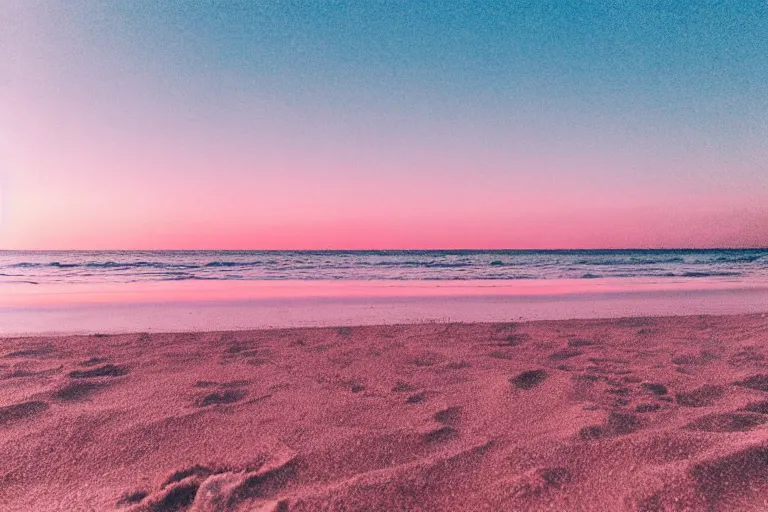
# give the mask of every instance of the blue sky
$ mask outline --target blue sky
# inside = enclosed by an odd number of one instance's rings
[[[203,229],[200,245],[279,243],[298,247],[317,242],[306,233],[375,230],[384,245],[418,244],[419,230],[404,236],[403,225],[412,221],[426,233],[466,224],[454,243],[448,234],[432,243],[516,246],[540,242],[529,234],[574,218],[571,230],[586,232],[600,218],[600,238],[556,236],[552,244],[676,244],[657,233],[671,228],[680,244],[768,244],[765,214],[768,194],[768,2],[716,2],[32,2],[15,1],[4,5],[1,56],[8,65],[0,77],[0,98],[10,113],[1,124],[6,156],[3,181],[4,214],[0,233],[8,246],[90,245],[155,246],[171,231],[188,233],[186,245],[203,216],[234,227],[228,238],[218,239]],[[720,238],[685,232],[686,226],[713,224]],[[608,234],[619,229],[637,231],[637,236],[612,242]],[[122,225],[132,236],[123,240],[109,236],[110,225]],[[70,227],[96,217],[89,236]],[[486,225],[495,222],[479,239],[471,237],[473,223]],[[51,238],[52,207],[61,221]],[[355,246],[354,235],[336,242]],[[611,226],[611,215],[625,222]],[[201,203],[200,190],[211,191]],[[284,239],[276,230],[295,234]]]

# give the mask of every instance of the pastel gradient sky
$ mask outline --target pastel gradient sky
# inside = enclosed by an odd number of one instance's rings
[[[195,2],[5,0],[0,11],[0,249],[80,249],[545,248],[768,246],[768,2],[764,1],[537,1],[527,2],[335,1]]]

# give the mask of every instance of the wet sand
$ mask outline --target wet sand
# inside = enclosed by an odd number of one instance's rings
[[[768,307],[768,286],[766,282],[720,281],[696,279],[674,280],[621,279],[607,279],[486,281],[225,281],[74,284],[35,286],[0,285],[0,337],[33,334],[151,333],[246,330],[276,328],[409,324],[431,322],[492,322],[676,315],[721,315],[763,313]]]
[[[492,324],[428,324],[195,333],[6,338],[0,341],[0,507],[7,511],[100,510],[162,511],[275,510],[766,510],[768,499],[768,316],[756,315],[665,317]]]

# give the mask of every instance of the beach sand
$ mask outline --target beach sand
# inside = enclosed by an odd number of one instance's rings
[[[750,315],[550,321],[500,324],[432,324],[169,334],[133,334],[0,339],[0,509],[5,511],[102,510],[168,511],[453,510],[766,510],[768,503],[768,316]]]

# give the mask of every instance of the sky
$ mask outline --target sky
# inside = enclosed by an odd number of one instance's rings
[[[657,1],[320,1],[70,1],[4,0],[0,12],[0,249],[290,249],[768,247],[768,1]]]

